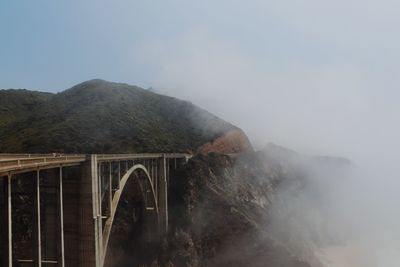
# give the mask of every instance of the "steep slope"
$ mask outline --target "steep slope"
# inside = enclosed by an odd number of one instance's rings
[[[1,101],[5,102],[10,93],[14,94],[13,98],[16,105],[10,105],[5,109],[0,109],[0,119],[3,123],[0,132],[0,152],[55,152],[78,153],[111,153],[144,152],[194,151],[203,144],[211,141],[237,128],[189,102],[179,100],[175,98],[160,95],[138,87],[125,84],[108,82],[101,80],[91,80],[77,85],[63,92],[53,95],[29,92],[9,91],[1,91]],[[22,99],[29,99],[26,105]],[[25,96],[20,100],[19,95]]]
[[[161,266],[226,266],[319,267],[323,266],[316,253],[319,246],[336,242],[339,238],[329,227],[330,218],[325,212],[330,209],[326,193],[332,180],[344,179],[352,167],[350,161],[341,158],[327,157],[311,157],[299,154],[294,151],[270,143],[264,150],[257,152],[241,153],[232,157],[215,153],[194,156],[183,169],[174,174],[170,187],[171,192],[169,201],[170,223],[170,234],[167,238],[163,257],[159,257]],[[320,181],[326,187],[321,192]]]
[[[240,267],[244,266],[299,267],[311,267],[308,263],[301,259],[282,242],[275,238],[269,231],[271,208],[277,196],[277,178],[266,172],[262,162],[262,158],[256,153],[245,153],[233,158],[224,155],[211,153],[207,155],[199,155],[191,159],[185,169],[175,175],[171,185],[172,192],[177,192],[170,195],[170,234],[166,243],[166,249],[161,261],[161,266],[205,266],[212,267],[233,266]],[[278,178],[282,182],[282,172],[277,172]]]
[[[20,90],[10,89],[8,90],[0,90],[0,131],[6,129],[9,124],[24,117],[25,116],[38,106],[42,104],[52,97],[52,94],[48,93],[32,91],[22,89]]]

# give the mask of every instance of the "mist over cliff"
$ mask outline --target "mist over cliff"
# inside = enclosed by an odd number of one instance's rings
[[[120,0],[52,1],[31,1],[0,1],[0,27],[3,38],[0,44],[0,88],[33,88],[43,92],[28,90],[0,90],[0,152],[94,153],[182,152],[194,154],[188,169],[180,168],[173,189],[184,198],[171,200],[181,221],[174,221],[170,235],[140,260],[142,265],[209,266],[235,265],[337,267],[400,267],[400,169],[400,111],[399,98],[400,39],[398,33],[400,2],[392,0],[280,1],[263,0],[141,1]],[[123,83],[108,82],[94,77]]]
[[[194,157],[184,166],[180,166],[172,176],[169,195],[170,229],[167,236],[159,242],[139,248],[134,245],[144,226],[131,220],[130,212],[140,202],[134,194],[124,200],[120,218],[113,229],[119,234],[111,242],[109,266],[134,266],[155,264],[163,266],[263,266],[268,265],[290,267],[300,266],[311,267],[324,266],[319,253],[328,247],[345,242],[345,232],[337,229],[337,223],[335,219],[336,191],[329,195],[325,189],[349,183],[348,177],[354,166],[348,159],[325,156],[307,156],[277,145],[269,144],[259,151],[254,151],[245,133],[239,128],[188,102],[154,93],[134,86],[91,79],[61,93],[53,94],[24,90],[0,90],[2,107],[0,115],[2,126],[0,133],[2,137],[1,152],[25,152],[122,153],[181,151],[193,153]]]
[[[399,109],[395,100],[399,94],[392,89],[396,79],[386,80],[388,73],[369,72],[355,62],[329,64],[312,64],[302,61],[292,61],[275,64],[235,48],[212,33],[205,31],[192,31],[167,47],[159,47],[155,44],[153,50],[168,55],[163,62],[147,60],[155,66],[160,66],[157,78],[157,88],[162,92],[169,92],[182,98],[190,100],[225,118],[246,131],[256,150],[262,149],[267,143],[272,142],[307,155],[329,155],[351,159],[354,171],[343,180],[328,179],[336,169],[323,168],[316,173],[312,183],[315,190],[328,197],[324,201],[330,204],[323,207],[324,215],[331,220],[332,234],[343,237],[341,243],[323,248],[317,246],[315,252],[319,249],[326,264],[332,266],[371,266],[376,267],[397,266],[400,253],[399,236],[400,213],[398,191],[400,186],[398,163],[400,159],[398,151],[399,143]],[[331,25],[335,25],[337,17],[326,16]],[[310,205],[319,204],[318,200],[302,207],[307,210]],[[288,198],[288,202],[296,203],[296,199]],[[382,61],[381,70],[387,70]],[[369,46],[367,41],[361,45]]]
[[[260,149],[260,140],[268,140],[257,137],[255,152],[246,134],[239,128],[188,102],[155,93],[160,90],[147,90],[125,84],[108,82],[101,80],[91,80],[77,85],[63,92],[55,94],[24,90],[0,90],[0,97],[0,152],[132,153],[145,152],[174,152],[179,151],[200,154],[177,172],[171,186],[173,192],[170,196],[171,229],[165,240],[140,256],[115,244],[116,254],[114,264],[139,264],[150,265],[155,263],[164,266],[263,266],[267,264],[277,266],[337,267],[347,266],[380,267],[397,266],[396,257],[400,245],[398,229],[400,218],[396,212],[398,208],[397,185],[391,160],[383,161],[391,155],[380,154],[375,162],[365,157],[344,158],[328,156],[312,156],[270,143]],[[251,120],[246,122],[257,124],[258,117],[253,114]],[[123,234],[126,229],[116,227]],[[122,225],[130,225],[122,219]]]

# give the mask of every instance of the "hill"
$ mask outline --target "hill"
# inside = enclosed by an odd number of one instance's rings
[[[104,153],[179,152],[195,151],[202,145],[212,141],[230,132],[243,131],[189,102],[158,94],[138,87],[120,83],[114,83],[101,80],[89,80],[62,92],[55,94],[22,90],[0,90],[0,153],[38,153],[51,152],[74,153]],[[247,142],[239,148],[245,150],[251,147],[246,137]]]

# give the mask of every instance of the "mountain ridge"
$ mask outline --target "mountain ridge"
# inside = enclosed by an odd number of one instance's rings
[[[4,105],[0,112],[0,141],[0,152],[7,153],[26,152],[36,153],[49,152],[78,153],[128,153],[151,152],[183,152],[194,151],[203,144],[211,141],[223,135],[232,130],[241,130],[237,127],[223,120],[190,102],[171,97],[158,94],[139,87],[121,83],[116,83],[98,79],[94,79],[80,83],[64,91],[55,94],[24,90],[0,90],[0,104],[11,98],[16,99],[19,104],[11,105]],[[252,147],[249,142],[247,146]]]

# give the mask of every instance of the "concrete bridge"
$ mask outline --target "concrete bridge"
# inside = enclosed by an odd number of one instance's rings
[[[114,220],[119,209],[118,205],[124,193],[140,195],[141,203],[137,210],[132,211],[132,216],[143,216],[148,230],[147,236],[151,239],[157,239],[168,230],[168,187],[171,174],[177,165],[186,163],[190,155],[186,154],[94,154],[90,155],[50,154],[0,154],[0,265],[5,267],[28,266],[40,267],[44,266],[101,267],[105,265]]]

